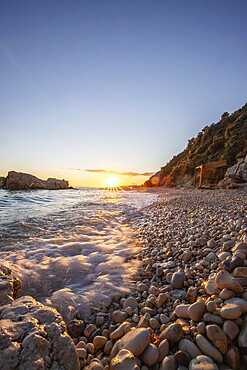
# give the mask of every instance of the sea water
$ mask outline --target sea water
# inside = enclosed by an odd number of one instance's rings
[[[127,258],[138,252],[138,245],[135,238],[134,220],[141,215],[142,209],[156,200],[156,194],[133,191],[113,191],[87,188],[55,191],[38,190],[28,191],[14,191],[0,190],[0,262],[9,265],[14,275],[20,278],[22,282],[21,295],[30,295],[42,302],[57,308],[67,321],[77,312],[83,317],[89,316],[92,308],[106,307],[110,304],[112,296],[117,292],[124,295],[128,290],[132,279],[136,273],[140,263],[136,259]]]

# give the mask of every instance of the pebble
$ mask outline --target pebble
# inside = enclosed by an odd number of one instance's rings
[[[159,356],[159,352],[157,347],[156,346],[152,344],[148,344],[148,345],[144,351],[141,356],[141,360],[143,363],[145,365],[149,367],[153,366],[157,361]]]
[[[198,347],[195,343],[188,339],[182,339],[179,343],[179,349],[182,350],[190,355],[191,358],[194,358],[202,354],[201,350]]]
[[[223,300],[227,300],[228,299],[232,296],[231,291],[227,290],[229,289],[224,288],[219,294],[219,297],[223,299]]]
[[[142,293],[143,292],[148,290],[148,285],[143,283],[139,283],[137,286],[137,291]]]
[[[149,320],[149,324],[151,328],[155,330],[160,328],[160,324],[158,320],[154,318],[152,318]]]
[[[198,346],[203,353],[204,354],[209,356],[214,360],[217,362],[221,363],[223,362],[223,358],[219,350],[214,347],[203,335],[199,334],[197,334],[196,337],[196,342]]]
[[[215,363],[209,356],[201,355],[200,355],[191,360],[191,361],[189,365],[189,370],[219,370],[218,366]]]
[[[193,286],[189,287],[188,291],[187,289],[186,300],[190,303],[194,303],[196,299],[198,290],[196,287],[191,287]]]
[[[214,312],[216,310],[217,306],[216,302],[214,301],[210,301],[206,303],[206,308],[208,312]]]
[[[160,340],[168,339],[169,343],[172,344],[179,342],[184,336],[182,328],[180,324],[171,324],[161,332],[160,336]]]
[[[238,336],[239,332],[240,331],[238,326],[234,321],[230,320],[226,320],[223,325],[223,330],[228,337],[231,341],[235,339]]]
[[[215,315],[211,313],[205,313],[203,317],[204,322],[209,323],[215,324],[222,325],[224,321],[221,316]]]
[[[96,336],[93,340],[93,344],[95,349],[97,350],[104,347],[107,341],[107,338],[102,336]]]
[[[116,357],[115,357],[111,360],[110,367],[111,370],[136,370],[140,369],[135,358],[135,357],[132,352],[126,349],[121,349],[123,350],[120,350]]]
[[[190,305],[190,306],[188,309],[188,313],[191,320],[195,321],[199,321],[202,319],[204,312],[205,314],[206,309],[205,302],[203,301],[198,301],[194,303]]]
[[[183,287],[183,285],[185,278],[185,273],[182,271],[178,271],[174,273],[173,274],[171,280],[171,284],[173,289],[179,289]]]
[[[130,307],[133,309],[137,307],[138,306],[138,302],[137,302],[136,298],[132,297],[130,297],[126,299],[123,305],[123,309],[127,309],[125,308]]]
[[[190,317],[188,311],[188,310],[190,306],[190,304],[181,304],[177,306],[176,305],[175,312],[176,316],[180,318],[188,318]]]
[[[241,298],[235,297],[233,298],[228,299],[223,303],[228,304],[235,304],[239,306],[242,311],[242,313],[247,313],[247,301]]]
[[[159,370],[176,370],[177,368],[177,364],[175,359],[173,355],[168,355],[170,356],[166,356],[162,361],[160,365]]]
[[[116,339],[120,338],[121,337],[129,331],[131,330],[130,324],[127,322],[123,322],[117,329],[110,334],[110,338],[115,340]]]
[[[145,328],[135,328],[137,329],[133,329],[116,342],[113,347],[111,353],[111,358],[116,356],[118,352],[122,349],[126,349],[130,351],[136,356],[138,356],[143,353],[149,342],[149,338],[150,334],[149,332],[150,331]]]
[[[230,345],[227,352],[224,357],[225,358],[225,362],[233,369],[234,369],[238,370],[240,367],[240,355],[237,348],[233,345]]]
[[[241,284],[227,271],[226,270],[222,270],[218,272],[215,278],[215,281],[216,285],[219,289],[223,289],[226,288],[231,290],[237,293],[242,293],[244,289],[243,288]]]
[[[241,316],[242,312],[241,308],[236,304],[232,303],[233,304],[227,304],[222,307],[220,313],[222,317],[226,319],[230,319],[232,320],[236,319]]]
[[[157,298],[156,301],[156,307],[158,308],[162,307],[165,302],[167,301],[168,297],[166,293],[160,293]]]
[[[158,362],[162,361],[164,357],[168,355],[169,351],[169,341],[167,339],[163,339],[165,340],[161,341],[158,347],[158,360],[157,360]]]
[[[115,311],[112,316],[112,318],[115,323],[123,323],[127,318],[128,314],[125,312],[121,311],[117,310],[119,311]]]
[[[218,325],[213,324],[211,325],[207,325],[206,328],[206,334],[209,340],[211,341],[215,348],[216,348],[223,354],[225,354],[227,350],[227,346],[228,342],[227,341],[227,337],[225,333]]]
[[[191,358],[190,358],[189,354],[188,354],[184,351],[182,350],[177,351],[174,355],[174,357],[177,363],[181,365],[188,366],[190,362]]]
[[[138,327],[142,328],[141,327],[147,328],[149,325],[149,321],[151,317],[152,316],[148,313],[145,313],[140,319],[138,323]]]
[[[244,349],[244,351],[246,351],[247,345],[247,316],[245,316],[245,318],[239,335],[238,340],[239,347]]]

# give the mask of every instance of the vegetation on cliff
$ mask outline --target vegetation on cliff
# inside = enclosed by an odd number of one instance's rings
[[[226,160],[228,166],[235,164],[239,158],[244,157],[247,153],[247,103],[243,107],[231,114],[227,112],[223,113],[219,122],[204,127],[201,132],[199,132],[197,136],[189,140],[187,146],[184,151],[175,156],[158,172],[145,182],[145,186],[172,186],[180,184],[190,180],[194,175],[195,167],[199,165],[214,161]]]

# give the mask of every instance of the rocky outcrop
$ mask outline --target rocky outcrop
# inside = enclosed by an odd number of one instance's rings
[[[0,334],[0,368],[4,370],[11,369],[17,369],[21,370],[32,369],[67,369],[76,370],[80,368],[79,359],[73,341],[65,331],[66,327],[64,322],[56,310],[50,307],[45,306],[29,296],[25,296],[15,300],[11,303],[0,307],[0,325],[1,329]]]
[[[1,189],[5,187],[5,183],[6,179],[5,177],[0,177],[0,189]]]
[[[231,167],[228,168],[226,172],[225,177],[228,177],[235,176],[247,182],[247,155],[243,158],[239,159],[237,163]]]
[[[69,185],[68,181],[64,180],[60,180],[53,178],[49,178],[46,180],[42,180],[33,175],[19,172],[11,171],[7,175],[5,183],[5,188],[8,190],[21,190],[44,189],[51,190],[68,189]]]
[[[55,309],[45,306],[29,296],[25,296],[15,299],[18,295],[21,285],[20,279],[14,277],[8,264],[1,260],[0,269],[0,369],[7,370],[11,369],[13,370],[18,369],[22,370],[31,369],[67,369],[76,370],[80,368],[79,363],[79,359],[73,341],[66,332],[66,326],[61,316]]]
[[[21,287],[21,283],[20,280],[12,275],[11,270],[7,263],[3,262],[0,265],[0,305],[11,303],[18,295],[19,291]]]
[[[231,189],[236,188],[242,185],[239,185],[247,182],[247,154],[244,158],[240,158],[236,164],[228,168],[225,174],[225,175],[224,179],[219,182],[218,185],[219,188],[226,188]]]

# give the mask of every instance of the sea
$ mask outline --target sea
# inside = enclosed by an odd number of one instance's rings
[[[139,248],[136,236],[137,228],[136,220],[141,219],[143,210],[157,200],[157,194],[118,190],[107,190],[91,188],[84,188],[54,191],[41,190],[23,191],[14,191],[0,190],[0,263],[11,268],[13,274],[21,280],[22,284],[20,295],[30,295],[40,302],[55,307],[67,322],[78,314],[83,318],[88,318],[93,310],[105,309],[110,305],[113,295],[118,294],[123,296],[127,293],[140,265],[140,261],[130,257],[137,253]]]

